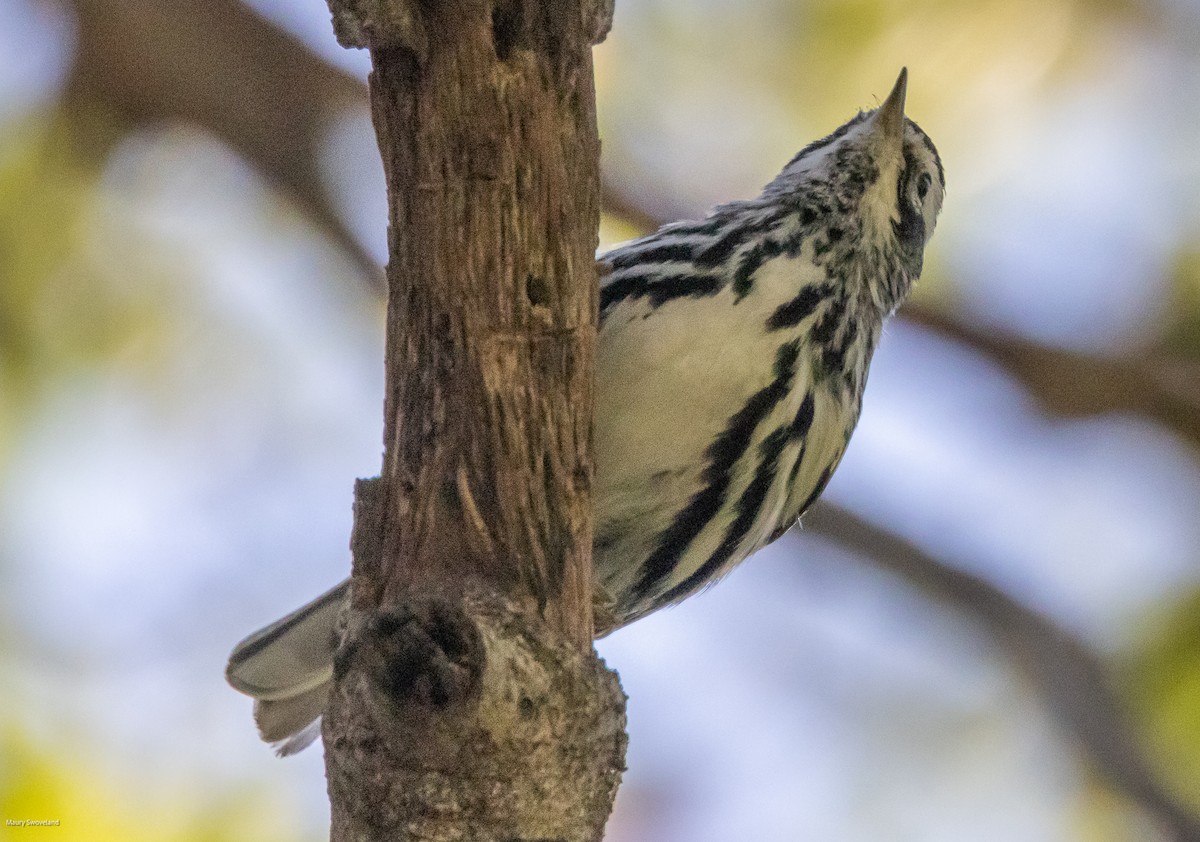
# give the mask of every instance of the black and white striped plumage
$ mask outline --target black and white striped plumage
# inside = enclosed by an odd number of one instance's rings
[[[789,528],[821,492],[841,458],[858,418],[868,367],[885,318],[900,304],[921,270],[924,247],[932,233],[945,191],[942,167],[932,142],[903,112],[907,74],[903,73],[882,107],[861,114],[798,154],[756,199],[719,206],[703,220],[675,223],[605,254],[600,296],[595,432],[596,537],[593,557],[606,633],[698,591]],[[348,590],[347,583],[240,643],[226,671],[231,684],[259,700],[255,713],[265,740],[286,740],[284,752],[306,746],[326,698],[332,671],[334,617]]]
[[[943,171],[932,141],[903,114],[905,74],[879,110],[862,114],[798,154],[757,199],[719,206],[703,221],[675,223],[605,255],[612,269],[601,284],[596,436],[597,576],[621,625],[695,592],[786,530],[821,491],[841,458],[858,418],[868,365],[884,319],[901,302],[921,270],[923,250],[935,224],[943,194]]]

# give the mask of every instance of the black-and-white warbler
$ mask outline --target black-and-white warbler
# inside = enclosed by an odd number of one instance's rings
[[[842,456],[857,421],[870,360],[884,320],[903,301],[917,276],[944,197],[943,167],[930,137],[904,115],[906,74],[903,70],[888,100],[800,151],[756,199],[718,206],[704,220],[673,223],[602,255],[594,453],[596,524],[594,563],[606,633],[702,589],[787,530],[822,491]],[[308,745],[325,705],[333,670],[335,620],[349,592],[347,582],[239,643],[231,656],[226,676],[234,687],[258,699],[255,712],[262,736],[288,753]]]

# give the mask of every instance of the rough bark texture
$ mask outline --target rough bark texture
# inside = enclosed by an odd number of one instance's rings
[[[602,0],[331,0],[335,28],[343,44],[372,50],[371,104],[388,182],[390,248],[384,467],[381,477],[357,486],[353,598],[324,729],[335,840],[599,840],[624,766],[624,699],[618,684],[592,651],[590,445],[596,304],[594,260],[600,200],[590,46],[607,31],[612,11]]]

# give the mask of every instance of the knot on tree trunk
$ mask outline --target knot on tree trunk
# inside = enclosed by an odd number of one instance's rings
[[[333,826],[370,832],[334,838],[376,838],[386,832],[400,839],[591,842],[599,839],[625,764],[624,697],[615,675],[591,652],[582,652],[546,626],[528,600],[514,601],[478,579],[446,585],[443,592],[407,593],[399,604],[372,613],[351,610],[324,725],[327,737],[329,785],[335,810]],[[386,769],[388,773],[362,778],[362,769]]]
[[[335,674],[340,678],[357,662],[381,695],[395,703],[443,708],[463,703],[478,694],[480,681],[485,665],[485,651],[478,629],[460,607],[447,600],[436,597],[426,600],[415,600],[374,614],[339,651],[335,663]]]

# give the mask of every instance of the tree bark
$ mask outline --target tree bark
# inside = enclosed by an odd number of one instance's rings
[[[597,294],[594,263],[599,213],[598,143],[590,47],[608,31],[612,6],[600,0],[329,0],[342,45],[368,47],[372,53],[371,104],[390,194],[384,466],[381,477],[357,484],[352,597],[324,727],[334,840],[593,840],[601,838],[624,763],[624,696],[591,647],[591,411]]]

